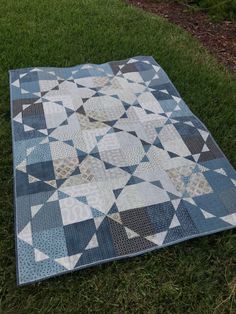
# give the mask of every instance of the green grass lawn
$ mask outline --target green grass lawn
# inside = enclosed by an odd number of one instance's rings
[[[167,72],[181,94],[192,110],[207,126],[230,161],[236,166],[235,133],[236,78],[214,60],[197,41],[190,37],[186,32],[162,19],[126,5],[124,2],[111,0],[0,0],[0,172],[0,210],[0,313],[153,313],[235,313],[236,271],[236,247],[235,234],[231,231],[193,240],[138,257],[110,263],[47,280],[43,282],[19,288],[16,287],[16,282],[13,221],[12,160],[8,75],[8,69],[35,66],[70,66],[87,62],[96,63],[126,58],[137,55],[152,55]]]

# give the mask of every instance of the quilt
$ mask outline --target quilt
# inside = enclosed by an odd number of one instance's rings
[[[160,65],[151,56],[139,56],[128,59],[100,64],[88,64],[67,68],[48,68],[44,67],[10,70],[10,86],[13,142],[16,246],[17,262],[17,282],[21,285],[105,262],[137,255],[182,241],[236,227],[236,173],[203,124],[190,110]]]

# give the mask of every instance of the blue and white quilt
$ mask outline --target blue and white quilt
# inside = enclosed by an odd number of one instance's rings
[[[66,68],[29,68],[10,71],[10,79],[15,188],[15,222],[18,284],[25,284],[97,264],[136,255],[192,238],[236,227],[236,173],[213,139],[206,127],[193,115],[164,71],[152,57],[140,56],[121,61],[116,61],[98,65],[89,64]]]

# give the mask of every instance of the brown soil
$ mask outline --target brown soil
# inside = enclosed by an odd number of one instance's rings
[[[236,72],[236,21],[225,21],[218,23],[214,23],[210,21],[205,13],[199,11],[195,12],[191,11],[184,5],[176,3],[159,3],[152,0],[127,0],[125,1],[150,12],[155,13],[166,18],[172,22],[179,25],[198,38],[207,49],[219,59],[230,69]]]

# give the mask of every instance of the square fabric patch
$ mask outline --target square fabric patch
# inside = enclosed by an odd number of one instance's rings
[[[89,64],[68,68],[29,68],[10,71],[11,107],[14,157],[16,246],[18,284],[24,284],[41,280],[56,275],[112,260],[136,255],[188,239],[232,228],[236,225],[236,173],[214,141],[206,128],[191,112],[165,73],[152,57],[140,56],[121,61],[109,62],[101,65]]]

